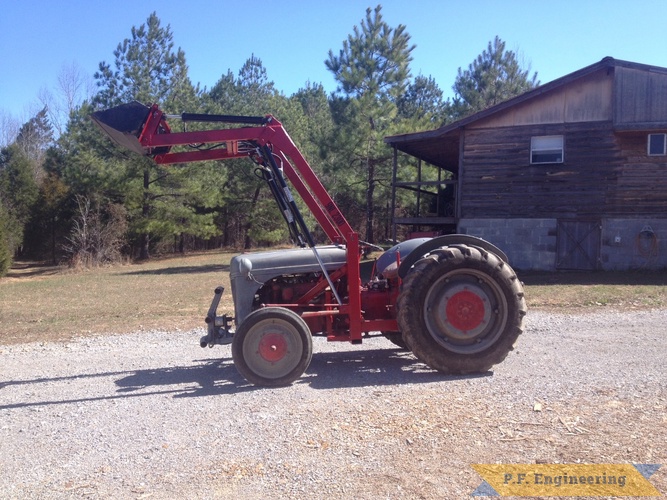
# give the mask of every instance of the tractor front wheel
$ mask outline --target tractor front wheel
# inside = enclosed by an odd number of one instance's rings
[[[312,339],[310,330],[304,320],[290,309],[271,307],[256,310],[247,316],[234,335],[232,343],[232,357],[235,365],[240,374],[253,384],[263,386],[283,386],[291,384],[303,374],[309,365],[312,358]]]
[[[511,267],[497,256],[481,248],[460,244],[437,249],[416,262],[405,278],[398,299],[398,324],[406,343],[416,357],[432,368],[446,373],[457,374],[484,372],[505,359],[523,329],[523,320],[526,310],[522,286]]]

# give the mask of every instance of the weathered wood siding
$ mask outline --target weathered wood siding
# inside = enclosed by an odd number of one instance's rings
[[[614,120],[615,126],[621,128],[655,127],[664,128],[667,123],[667,74],[664,69],[657,69],[651,70],[629,67],[615,67]]]
[[[617,167],[616,183],[612,198],[612,203],[607,212],[614,215],[650,215],[662,217],[667,217],[667,156],[647,156],[647,149],[648,131],[635,132],[619,132],[616,137],[621,153],[621,166]],[[652,133],[667,133],[667,129],[650,131]]]
[[[623,207],[614,206],[615,199],[613,195],[620,165],[620,156],[610,122],[514,127],[480,130],[466,130],[465,135],[461,200],[461,217],[528,217],[533,218],[600,217],[612,210],[624,213]],[[534,136],[564,134],[564,164],[530,165],[530,138]]]
[[[470,125],[469,128],[492,128],[529,125],[608,121],[612,119],[612,95],[613,77],[608,70],[604,69],[538,96],[527,102],[519,104],[503,112],[485,119],[480,120]]]
[[[461,200],[461,217],[591,218],[635,216],[667,217],[667,156],[647,156],[647,131],[619,132],[614,130],[611,122],[515,127],[465,131]],[[564,162],[559,164],[530,165],[530,138],[542,135],[564,135]]]

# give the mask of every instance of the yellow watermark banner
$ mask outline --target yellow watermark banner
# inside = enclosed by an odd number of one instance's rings
[[[472,496],[609,496],[613,497],[632,496],[660,496],[661,494],[647,479],[660,468],[660,464],[471,464],[485,481],[472,494]]]

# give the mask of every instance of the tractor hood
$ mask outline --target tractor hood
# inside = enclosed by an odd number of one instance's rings
[[[262,285],[273,278],[280,276],[322,272],[312,248],[290,249],[244,254],[234,257],[230,263],[230,278],[235,309],[235,316],[237,328],[252,310],[252,305],[255,294]],[[333,271],[343,266],[346,262],[346,249],[342,246],[329,245],[315,248],[327,271]]]

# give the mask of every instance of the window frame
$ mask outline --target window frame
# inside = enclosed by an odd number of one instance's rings
[[[667,156],[667,133],[649,133],[647,137],[647,156]],[[662,136],[662,153],[651,153],[651,138],[655,136]]]
[[[533,165],[560,164],[564,163],[565,157],[565,137],[561,134],[552,134],[554,135],[533,136],[531,137],[530,146],[530,164]],[[560,147],[558,148],[551,147],[547,148],[537,148],[535,144],[536,140],[543,139],[554,139],[559,137],[560,141]],[[537,154],[546,154],[551,153],[556,154],[560,151],[560,158],[556,160],[536,161],[535,156]]]

